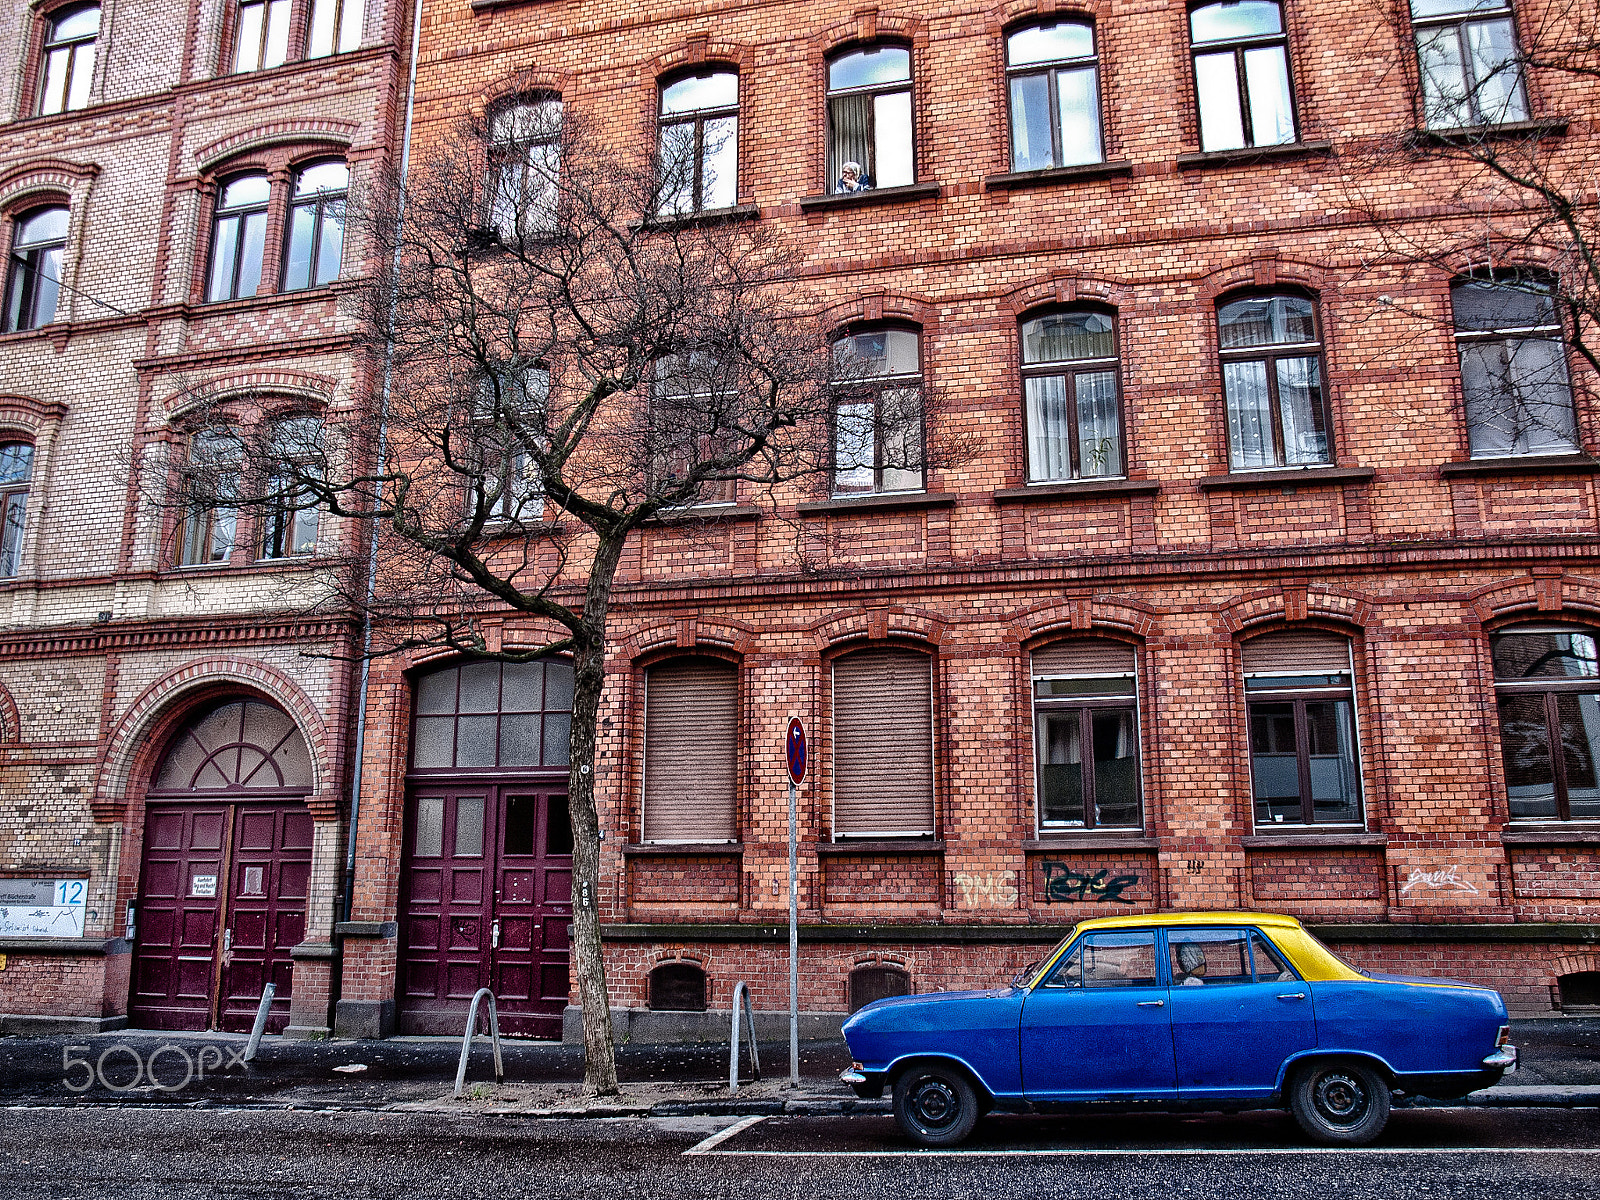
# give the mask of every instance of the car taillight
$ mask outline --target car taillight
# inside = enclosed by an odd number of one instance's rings
[[[1509,1024],[1499,1027],[1496,1043],[1497,1049],[1508,1044],[1510,1029]]]

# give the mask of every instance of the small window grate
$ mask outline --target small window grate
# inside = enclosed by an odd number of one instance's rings
[[[707,983],[704,971],[693,963],[673,962],[660,965],[651,972],[649,980],[649,1007],[655,1011],[704,1011],[707,1006]]]
[[[859,967],[851,972],[848,983],[849,1008],[852,1013],[870,1002],[891,997],[911,994],[910,978],[907,972],[898,967],[881,965]]]

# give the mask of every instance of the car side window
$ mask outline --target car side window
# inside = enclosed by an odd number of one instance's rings
[[[1048,988],[1080,987],[1082,980],[1082,962],[1085,940],[1079,941],[1075,947],[1058,961],[1040,986]]]
[[[1081,942],[1081,985],[1086,988],[1146,987],[1155,986],[1157,979],[1154,932],[1117,932],[1087,935]]]
[[[1250,944],[1254,968],[1254,977],[1257,982],[1280,981],[1290,981],[1298,979],[1297,974],[1288,964],[1284,954],[1259,932],[1251,931]]]
[[[1246,931],[1234,929],[1184,929],[1169,930],[1167,935],[1173,986],[1215,986],[1252,983],[1251,963]]]

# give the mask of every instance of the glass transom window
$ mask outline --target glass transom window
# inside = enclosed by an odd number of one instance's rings
[[[411,763],[414,770],[485,770],[516,768],[563,767],[568,764],[573,682],[571,663],[559,660],[543,660],[526,663],[476,662],[452,667],[423,676],[416,685],[416,716]]]

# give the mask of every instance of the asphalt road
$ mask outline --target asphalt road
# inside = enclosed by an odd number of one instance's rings
[[[0,1109],[0,1195],[12,1200],[97,1200],[114,1197],[245,1200],[414,1200],[418,1197],[594,1197],[609,1200],[854,1197],[1058,1197],[1102,1200],[1311,1197],[1405,1198],[1409,1200],[1600,1197],[1600,1114],[1593,1110],[1413,1110],[1397,1112],[1380,1146],[1356,1151],[1311,1151],[1283,1113],[1182,1117],[1158,1114],[1087,1118],[989,1118],[966,1148],[941,1154],[912,1150],[882,1117],[772,1117],[746,1125],[725,1117],[606,1120],[524,1120],[411,1113],[100,1109]]]

